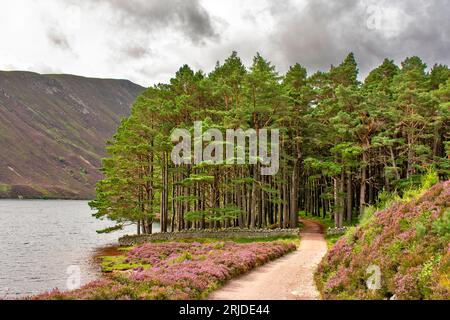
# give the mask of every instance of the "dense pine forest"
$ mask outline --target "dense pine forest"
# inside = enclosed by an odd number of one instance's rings
[[[248,69],[235,52],[222,64],[218,63],[211,73],[196,72],[186,65],[181,67],[169,84],[160,84],[146,90],[135,102],[130,117],[124,120],[108,146],[109,157],[103,160],[105,178],[97,184],[97,197],[90,205],[97,210],[96,217],[113,219],[118,225],[104,231],[113,231],[128,223],[137,224],[138,233],[151,233],[153,221],[160,220],[162,233],[189,229],[244,228],[296,228],[300,210],[315,216],[331,215],[338,227],[357,218],[369,204],[374,204],[383,192],[399,192],[413,186],[421,174],[431,169],[436,170],[441,178],[448,178],[450,170],[450,71],[446,65],[435,65],[430,69],[417,57],[406,58],[399,66],[387,59],[361,82],[358,77],[358,66],[352,53],[339,66],[331,66],[329,71],[308,75],[306,69],[297,63],[281,76],[272,64],[257,53]],[[280,129],[280,169],[275,176],[260,175],[260,164],[217,165],[206,162],[190,165],[174,165],[171,159],[173,143],[169,137],[175,128],[193,129],[194,121],[203,121],[204,130],[215,127],[223,132],[227,129]]]

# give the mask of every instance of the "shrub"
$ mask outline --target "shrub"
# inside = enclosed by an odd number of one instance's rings
[[[280,257],[296,248],[294,243],[279,241],[281,242],[238,244],[233,242],[193,243],[177,243],[173,242],[157,243],[148,243],[131,249],[123,256],[105,259],[106,263],[115,263],[121,267],[114,268],[108,264],[109,271],[116,271],[110,278],[93,282],[77,290],[70,292],[61,292],[56,290],[33,297],[31,299],[103,299],[197,299],[202,298],[219,285],[231,278],[246,272],[273,259]]]
[[[396,299],[450,299],[450,283],[449,279],[450,269],[450,180],[434,186],[427,191],[408,192],[405,199],[395,202],[387,201],[391,206],[375,211],[372,207],[366,211],[359,226],[349,231],[346,237],[341,238],[330,250],[319,265],[315,277],[317,285],[325,299],[388,299],[395,295]],[[378,266],[381,272],[381,288],[372,291],[367,288],[366,281],[368,277],[366,273],[367,268],[373,265]],[[422,183],[427,186],[436,180],[431,173]]]

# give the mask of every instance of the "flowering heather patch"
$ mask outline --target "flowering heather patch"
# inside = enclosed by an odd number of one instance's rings
[[[281,242],[263,242],[244,244],[238,244],[234,242],[190,243],[178,243],[174,242],[158,243],[148,243],[131,249],[120,260],[122,271],[113,273],[108,278],[92,282],[77,290],[69,292],[61,292],[56,290],[33,297],[33,299],[82,299],[198,299],[204,297],[212,290],[229,279],[295,250],[296,246],[292,243],[279,241]],[[138,266],[128,270],[123,271],[123,265]]]
[[[450,299],[450,181],[436,185],[419,197],[406,203],[399,202],[384,210],[376,212],[370,219],[359,226],[351,230],[337,242],[324,258],[319,266],[315,276],[317,284],[324,298],[329,299],[385,299],[393,296],[397,299]],[[381,288],[377,290],[368,290],[366,280],[371,276],[365,272],[370,265],[375,265],[379,267],[381,272]]]

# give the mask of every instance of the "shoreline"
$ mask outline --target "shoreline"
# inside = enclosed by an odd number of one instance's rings
[[[59,300],[63,299],[84,300],[98,299],[105,300],[121,300],[125,299],[140,300],[203,300],[213,290],[235,277],[249,272],[258,267],[296,250],[297,244],[293,241],[285,241],[281,240],[268,242],[236,243],[232,241],[222,242],[203,243],[197,242],[191,245],[187,243],[177,242],[150,243],[137,247],[125,257],[116,259],[110,259],[107,265],[108,269],[105,276],[83,285],[78,289],[67,291],[55,290],[31,296],[32,300]],[[93,257],[98,257],[104,254],[118,254],[117,246],[107,246],[96,251]]]

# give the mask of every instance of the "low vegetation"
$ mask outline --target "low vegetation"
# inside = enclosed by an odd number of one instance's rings
[[[325,299],[450,299],[450,180],[436,185],[425,191],[406,191],[403,197],[387,197],[381,201],[380,210],[369,208],[362,217],[360,225],[351,229],[332,247],[319,266],[315,276],[318,287]],[[380,286],[374,289],[368,289],[367,280],[376,275],[371,271],[370,266],[374,266],[381,271]],[[425,182],[423,186],[428,187],[430,182]]]
[[[0,193],[6,193],[10,192],[11,188],[9,185],[5,184],[0,184]]]
[[[56,290],[33,297],[33,299],[43,300],[54,299],[90,299],[169,299],[173,300],[184,299],[200,299],[206,297],[208,293],[229,279],[235,277],[269,261],[280,257],[294,250],[297,246],[291,241],[283,241],[244,243],[240,244],[233,242],[195,242],[187,243],[175,242],[149,243],[127,250],[124,255],[103,258],[102,269],[111,275],[107,277],[90,283],[77,290],[69,292],[62,292]]]

